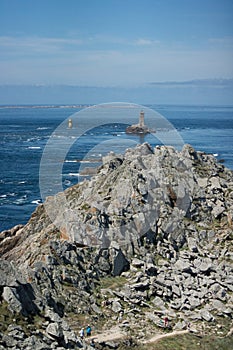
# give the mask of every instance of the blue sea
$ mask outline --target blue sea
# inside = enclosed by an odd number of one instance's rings
[[[0,231],[10,228],[18,224],[25,224],[38,204],[42,202],[43,198],[39,184],[39,177],[42,157],[49,140],[58,137],[66,139],[68,126],[67,119],[72,118],[72,130],[79,130],[79,118],[75,119],[74,113],[85,110],[84,106],[0,106],[0,162],[1,168],[0,185]],[[63,190],[84,179],[86,167],[92,167],[100,164],[102,156],[112,150],[117,153],[129,147],[142,142],[149,142],[153,145],[162,144],[161,139],[150,134],[143,136],[125,134],[125,126],[138,121],[138,115],[133,119],[132,113],[128,115],[123,110],[118,122],[116,115],[112,116],[115,112],[114,108],[110,111],[105,108],[105,123],[98,114],[100,109],[96,110],[89,107],[89,112],[83,115],[80,119],[85,120],[82,135],[78,139],[76,134],[72,131],[69,137],[73,139],[65,153],[59,148],[56,156],[50,155],[51,159],[47,159],[48,163],[55,161],[58,157],[60,164],[62,184]],[[184,141],[190,144],[197,150],[212,154],[228,168],[233,169],[233,107],[197,106],[179,106],[151,105],[146,107],[161,114],[174,128]],[[58,134],[57,130],[62,123],[66,125],[64,134]],[[160,124],[160,133],[166,134],[166,128],[162,129]],[[61,143],[61,147],[68,147],[65,141]],[[147,117],[145,112],[145,123]]]

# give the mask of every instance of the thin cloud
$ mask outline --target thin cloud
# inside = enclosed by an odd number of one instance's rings
[[[113,45],[114,37],[95,37],[91,40],[86,37],[78,38],[30,37],[1,37],[0,39],[0,83],[59,83],[107,85],[138,84],[146,82],[154,82],[163,86],[159,81],[174,81],[172,87],[175,83],[181,85],[181,81],[191,81],[188,86],[198,84],[190,80],[194,77],[218,77],[229,78],[233,77],[232,58],[228,50],[212,50],[204,49],[200,50],[182,49],[178,47],[169,48],[164,45],[151,45],[157,41],[146,38],[121,42],[119,37]],[[134,43],[140,44],[142,49]]]
[[[140,46],[152,46],[150,45],[160,44],[160,41],[158,40],[154,40],[142,38],[137,39],[134,43],[135,45]]]
[[[43,52],[43,51],[48,53],[54,50],[62,49],[67,46],[80,46],[84,42],[80,39],[61,38],[47,37],[16,37],[4,36],[0,36],[0,46],[6,53],[8,49],[17,53],[17,49],[24,50],[31,50],[37,52]]]
[[[233,37],[229,36],[230,37],[214,38],[210,38],[208,41],[210,44],[219,45],[226,47],[228,47],[233,48]]]
[[[221,79],[198,79],[183,81],[174,81],[156,82],[152,82],[148,84],[150,85],[164,87],[217,87],[221,88],[226,87],[233,87],[233,78],[231,79],[225,79],[219,78]]]

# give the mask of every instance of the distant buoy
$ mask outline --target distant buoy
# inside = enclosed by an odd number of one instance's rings
[[[73,126],[72,119],[69,119],[68,122],[68,128],[72,128]]]

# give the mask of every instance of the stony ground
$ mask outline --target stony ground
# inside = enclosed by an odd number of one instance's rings
[[[0,291],[1,297],[0,310],[1,320],[0,347],[12,349],[90,349],[89,342],[79,338],[79,330],[90,322],[93,329],[93,335],[99,348],[130,348],[134,345],[154,341],[160,337],[182,334],[190,330],[198,335],[205,334],[226,337],[232,327],[233,271],[232,259],[233,181],[232,172],[216,161],[213,157],[197,151],[186,145],[180,153],[169,147],[160,147],[152,150],[147,143],[132,150],[127,150],[125,155],[108,155],[99,171],[90,181],[73,187],[65,192],[66,201],[69,205],[69,210],[61,205],[64,201],[64,194],[49,198],[45,204],[38,206],[27,225],[13,228],[0,234]],[[163,325],[165,316],[169,321],[169,327],[165,329]],[[51,222],[51,210],[55,220]]]

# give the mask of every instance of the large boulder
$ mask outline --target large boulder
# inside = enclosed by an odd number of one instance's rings
[[[121,274],[122,273],[130,269],[130,264],[129,262],[123,253],[121,249],[120,249],[117,254],[113,262],[113,275],[116,276],[120,276]]]

